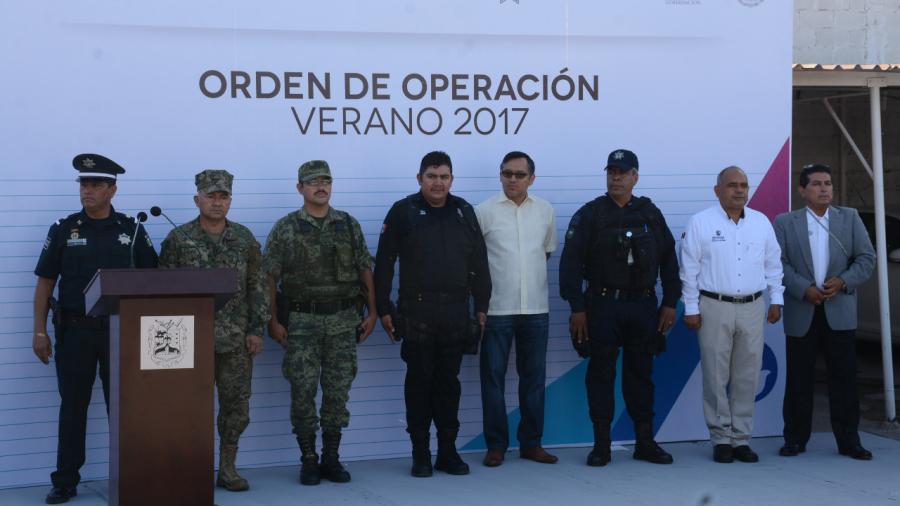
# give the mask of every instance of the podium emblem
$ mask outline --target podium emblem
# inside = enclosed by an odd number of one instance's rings
[[[176,369],[193,368],[194,323],[192,314],[182,316],[141,316],[141,369]]]

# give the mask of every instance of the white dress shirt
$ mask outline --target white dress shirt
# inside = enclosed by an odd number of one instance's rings
[[[814,273],[814,280],[817,287],[823,288],[827,270],[830,259],[829,246],[829,213],[827,209],[823,217],[816,216],[811,209],[807,208],[807,224],[809,236],[809,241]]]
[[[781,251],[776,239],[773,228],[767,217],[759,212],[745,207],[743,215],[736,224],[719,204],[693,215],[688,222],[681,244],[681,262],[680,275],[683,286],[683,297],[686,315],[699,315],[699,299],[701,290],[732,296],[747,296],[768,288],[770,304],[783,305]]]
[[[486,242],[491,279],[492,291],[488,315],[538,314],[549,312],[547,265],[547,254],[553,252],[557,246],[555,218],[553,208],[547,201],[530,195],[519,205],[501,193],[476,206],[475,211]]]

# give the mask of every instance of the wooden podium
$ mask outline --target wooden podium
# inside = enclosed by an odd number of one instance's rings
[[[109,504],[127,506],[161,505],[213,506],[214,496],[214,313],[238,291],[237,273],[233,268],[218,269],[111,269],[98,271],[85,289],[86,308],[91,316],[110,315]]]

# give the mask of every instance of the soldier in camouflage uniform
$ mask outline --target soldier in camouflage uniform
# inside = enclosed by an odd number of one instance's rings
[[[236,472],[235,462],[239,437],[249,424],[249,400],[251,393],[252,359],[263,350],[262,335],[270,314],[261,264],[260,245],[248,228],[226,219],[231,202],[233,176],[225,170],[205,170],[195,176],[197,191],[194,201],[200,211],[198,218],[171,231],[161,246],[160,268],[191,267],[209,268],[230,267],[238,271],[239,293],[217,312],[215,318],[215,374],[219,403],[217,425],[220,438],[220,457],[219,472],[216,484],[230,491],[243,491],[249,488],[248,482]]]
[[[303,207],[279,220],[268,235],[263,264],[268,277],[271,304],[275,307],[277,289],[280,285],[284,317],[270,319],[269,334],[286,349],[282,372],[291,384],[291,420],[301,451],[300,482],[305,485],[317,485],[322,478],[341,483],[349,481],[350,475],[339,462],[338,452],[342,428],[349,425],[349,412],[346,407],[352,382],[357,372],[356,345],[366,339],[373,329],[376,319],[372,271],[373,260],[367,249],[359,223],[348,213],[331,208],[329,204],[332,187],[331,172],[326,161],[315,160],[304,163],[299,169],[297,189],[304,199]],[[320,410],[323,445],[320,463],[316,452],[316,437],[319,421],[316,410],[315,399],[320,382],[323,390]],[[361,318],[363,300],[368,308],[367,316]]]

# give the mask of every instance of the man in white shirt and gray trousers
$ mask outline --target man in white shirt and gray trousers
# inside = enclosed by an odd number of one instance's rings
[[[526,152],[512,151],[505,156],[500,166],[500,176],[503,192],[476,206],[475,211],[486,243],[492,284],[492,292],[482,347],[480,368],[484,431],[487,448],[484,464],[489,467],[501,466],[509,444],[508,425],[505,397],[505,379],[510,350],[514,338],[516,347],[516,367],[519,378],[519,405],[521,417],[517,433],[521,457],[541,463],[555,463],[558,459],[544,450],[541,445],[544,417],[545,377],[549,319],[547,260],[557,246],[554,211],[549,203],[528,193],[528,189],[535,180],[535,164]]]
[[[684,320],[687,327],[698,330],[703,378],[704,416],[714,448],[713,457],[716,462],[729,463],[735,459],[745,462],[758,462],[758,455],[748,446],[752,434],[756,392],[764,348],[764,322],[775,323],[780,319],[783,300],[781,253],[772,225],[763,213],[745,207],[749,196],[749,186],[746,174],[738,167],[732,166],[720,171],[714,191],[720,203],[690,217],[681,243],[682,259],[680,275],[683,284]],[[767,313],[763,293],[767,290],[771,302]]]

